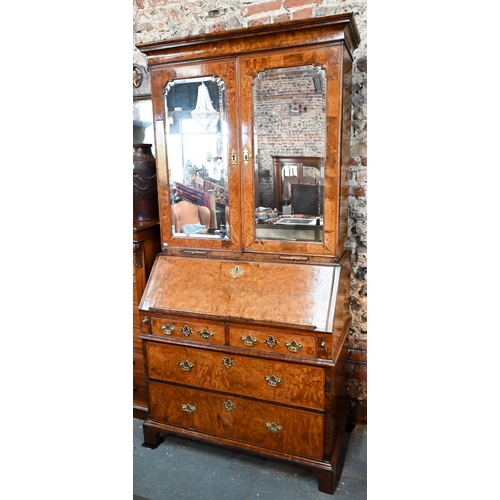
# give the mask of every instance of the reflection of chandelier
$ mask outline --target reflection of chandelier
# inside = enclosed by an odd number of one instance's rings
[[[198,94],[196,107],[191,113],[192,116],[199,125],[209,132],[215,132],[219,121],[219,113],[213,108],[207,87],[202,82],[198,89]]]

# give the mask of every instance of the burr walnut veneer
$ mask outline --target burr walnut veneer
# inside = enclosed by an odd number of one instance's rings
[[[351,13],[321,18],[138,45],[148,58],[154,119],[160,220],[161,252],[157,255],[139,306],[141,335],[149,410],[144,425],[144,446],[157,447],[169,433],[295,463],[316,473],[320,491],[334,492],[342,439],[348,422],[348,407],[346,371],[346,338],[350,324],[349,307],[350,254],[346,249],[351,77],[352,54],[360,40]],[[276,156],[317,158],[318,188],[322,187],[321,214],[293,214],[290,219],[259,205],[280,196],[272,158]],[[172,206],[179,201],[174,193],[199,191],[193,198],[208,206],[219,228],[183,227],[181,231],[173,225]],[[300,227],[300,223],[316,225],[318,237],[313,241],[301,237],[300,230],[274,234],[272,224],[263,233],[256,230],[257,225],[279,223]],[[216,192],[217,204],[211,202]]]

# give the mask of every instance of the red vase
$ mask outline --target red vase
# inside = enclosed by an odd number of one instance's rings
[[[156,160],[152,153],[152,144],[133,144],[133,220],[155,220],[159,218],[158,199],[156,171]]]

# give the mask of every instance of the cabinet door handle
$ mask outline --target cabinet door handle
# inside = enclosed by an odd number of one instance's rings
[[[284,428],[280,425],[274,422],[266,422],[266,426],[271,432],[276,433],[281,432],[283,429]]]
[[[209,329],[206,329],[198,331],[198,333],[203,339],[207,340],[213,337],[214,336],[214,332],[207,330]]]
[[[241,339],[244,344],[244,345],[252,347],[258,343],[258,339],[253,337],[249,334],[245,335],[247,336],[241,337]]]
[[[170,335],[175,332],[175,325],[171,324],[163,324],[162,326],[161,324],[161,329],[165,335]]]
[[[282,379],[278,377],[277,377],[273,374],[273,375],[264,377],[269,386],[273,387],[277,387],[278,386],[282,383]]]
[[[196,410],[196,405],[185,404],[181,404],[181,409],[187,413],[190,414],[194,413]]]
[[[295,353],[299,351],[304,347],[303,344],[299,343],[295,340],[290,341],[292,342],[285,342],[285,345],[289,351]]]
[[[189,372],[190,371],[194,368],[194,364],[190,363],[190,362],[186,360],[182,362],[179,362],[179,365],[182,370],[185,371]]]

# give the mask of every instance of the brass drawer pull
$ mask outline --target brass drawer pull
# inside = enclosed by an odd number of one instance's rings
[[[187,413],[190,414],[194,413],[196,411],[196,407],[195,405],[185,404],[181,404],[181,409]]]
[[[161,325],[161,329],[165,335],[170,335],[175,332],[175,325],[171,324],[163,324],[165,325]]]
[[[227,369],[229,369],[235,365],[235,362],[228,357],[222,359],[221,364]]]
[[[279,341],[272,336],[268,336],[264,341],[265,344],[272,349],[278,345]]]
[[[284,429],[283,428],[282,426],[277,424],[274,422],[266,422],[266,426],[270,431],[274,433],[280,432]]]
[[[269,386],[273,387],[277,387],[278,386],[282,383],[282,379],[278,377],[277,378],[274,374],[271,376],[266,376],[264,377]]]
[[[230,412],[235,410],[236,408],[236,406],[229,400],[227,400],[223,402],[222,405],[226,410]]]
[[[180,368],[184,371],[190,372],[194,367],[194,364],[193,364],[186,360],[187,361],[179,362],[179,364]]]
[[[290,341],[292,342],[285,342],[285,345],[289,351],[295,353],[299,351],[304,347],[303,344],[299,343],[295,340]]]
[[[258,343],[258,339],[253,337],[249,334],[248,333],[245,337],[241,337],[241,339],[244,344],[244,345],[252,347],[254,346]]]
[[[207,340],[213,337],[214,336],[214,332],[208,330],[208,329],[205,329],[198,331],[198,333],[203,339]]]
[[[187,325],[184,325],[181,329],[180,331],[183,336],[188,337],[193,334],[193,330]]]

